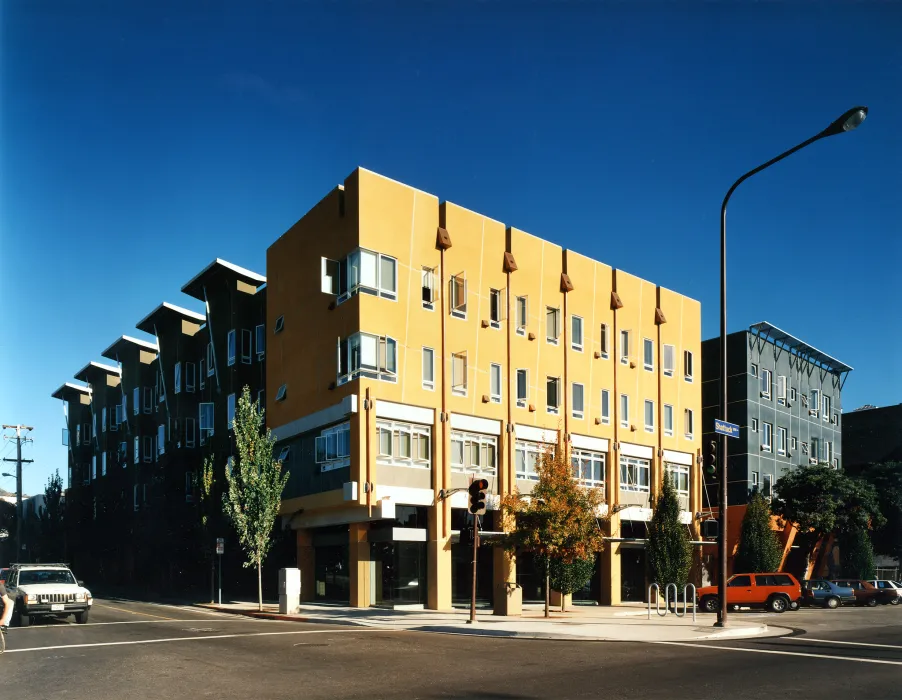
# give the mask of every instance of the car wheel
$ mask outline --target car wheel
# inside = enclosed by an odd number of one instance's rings
[[[767,609],[774,613],[782,613],[789,609],[789,601],[785,596],[779,595],[771,597],[767,604]]]
[[[705,612],[712,613],[716,613],[719,609],[719,599],[715,596],[704,596],[700,602],[701,609]]]
[[[896,596],[890,600],[890,604],[893,605],[899,605],[900,601],[900,597]]]
[[[838,608],[840,603],[839,599],[835,597],[831,597],[826,599],[825,603],[825,607],[832,609]]]
[[[878,603],[876,597],[872,597],[867,600],[866,605],[869,607],[876,607]]]
[[[798,610],[801,606],[801,605],[800,601],[796,600],[792,601],[791,602],[790,600],[789,609],[793,611]]]
[[[75,613],[74,617],[77,624],[84,624],[88,622],[89,614],[88,610],[83,612]]]

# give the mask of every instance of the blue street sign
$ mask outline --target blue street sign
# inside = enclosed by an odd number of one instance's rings
[[[715,420],[714,425],[714,429],[716,433],[724,435],[728,437],[737,438],[740,436],[740,429],[738,425],[721,420]]]

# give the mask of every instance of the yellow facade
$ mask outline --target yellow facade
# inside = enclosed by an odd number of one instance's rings
[[[527,233],[372,172],[359,169],[268,249],[267,328],[283,316],[285,329],[269,337],[266,417],[280,441],[303,440],[329,422],[350,422],[348,465],[336,460],[334,469],[299,460],[288,468],[302,470],[295,492],[287,493],[282,512],[299,531],[298,548],[303,577],[318,594],[323,587],[315,564],[318,534],[345,521],[348,526],[349,601],[354,605],[376,605],[384,592],[373,582],[375,558],[381,555],[380,514],[406,504],[426,510],[426,606],[441,609],[451,606],[455,539],[452,508],[461,508],[460,494],[442,499],[442,492],[465,486],[474,470],[487,474],[493,495],[532,488],[520,449],[538,440],[543,445],[561,440],[593,455],[604,450],[604,487],[611,538],[621,538],[622,521],[642,522],[663,478],[665,457],[688,463],[690,479],[686,511],[700,510],[700,479],[697,457],[701,442],[700,303]],[[378,254],[381,293],[330,294],[324,275],[358,248]],[[358,332],[378,339],[380,371],[366,376],[340,376],[338,355],[346,357],[342,342]],[[493,565],[495,611],[508,615],[519,612],[517,561],[497,550]],[[428,454],[399,467],[397,433],[411,420],[429,437]],[[599,566],[603,602],[620,601],[619,543],[612,541]],[[621,490],[620,453],[648,461],[651,477],[646,491]],[[683,352],[692,352],[695,376],[686,381]],[[672,346],[673,373],[663,371],[665,346]],[[664,434],[664,408],[673,411],[673,434]],[[686,434],[685,410],[693,411],[694,431]],[[645,423],[646,400],[653,402],[653,422]],[[630,333],[625,355],[620,352],[622,331]],[[452,466],[465,444],[464,468]],[[346,418],[334,417],[338,406],[349,406]],[[646,367],[645,342],[650,343],[652,363]],[[280,386],[288,385],[284,400],[276,400]],[[395,532],[396,542],[415,535]],[[621,411],[621,396],[628,404],[628,416]]]

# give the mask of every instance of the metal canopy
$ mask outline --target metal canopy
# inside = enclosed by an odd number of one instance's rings
[[[91,393],[91,389],[89,386],[79,385],[68,382],[66,382],[55,391],[51,396],[58,399],[65,400],[66,395],[70,393],[78,393],[87,395]]]
[[[206,301],[204,290],[204,285],[209,278],[221,272],[228,274],[239,280],[255,287],[259,287],[266,283],[266,277],[221,259],[217,258],[196,275],[181,288],[182,292],[200,301]]]
[[[801,340],[765,321],[751,325],[749,329],[752,334],[774,344],[778,347],[787,350],[792,354],[805,360],[835,375],[840,376],[853,370],[852,367],[822,352]]]

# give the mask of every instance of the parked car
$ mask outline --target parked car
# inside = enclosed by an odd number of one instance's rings
[[[734,574],[727,582],[727,604],[733,606],[762,607],[776,613],[781,613],[798,607],[802,600],[801,586],[795,577],[786,573],[759,573],[757,574]],[[700,587],[697,592],[700,608],[707,612],[716,612],[720,606],[717,586]]]
[[[894,591],[891,592],[879,589],[868,582],[863,580],[845,579],[835,580],[832,583],[852,588],[856,598],[856,604],[871,607],[881,604],[889,604],[896,596]]]
[[[809,605],[818,605],[833,609],[843,604],[856,604],[855,591],[849,587],[844,587],[827,580],[811,580],[802,582],[804,602]]]
[[[20,627],[27,627],[36,617],[55,617],[62,618],[72,615],[79,624],[87,623],[93,600],[91,594],[74,576],[65,564],[49,564],[17,564],[9,568],[7,586],[8,594],[14,602],[14,618]]]
[[[896,597],[889,600],[889,603],[893,605],[898,605],[902,599],[902,583],[891,580],[872,580],[868,582],[880,590],[891,591],[895,591]]]

